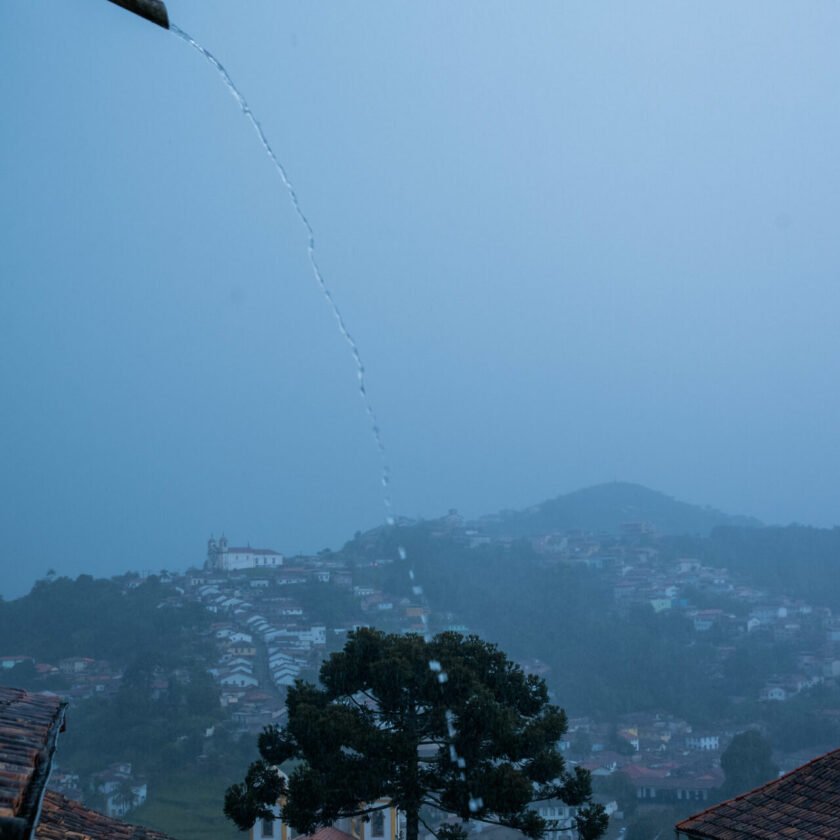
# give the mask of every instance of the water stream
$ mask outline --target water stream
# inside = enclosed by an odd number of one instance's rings
[[[359,392],[364,404],[374,442],[380,457],[381,467],[380,478],[387,524],[394,525],[393,508],[390,488],[391,470],[387,452],[374,408],[368,392],[364,365],[358,345],[348,329],[341,310],[323,274],[317,258],[316,243],[313,226],[302,208],[295,188],[286,169],[272,147],[259,121],[221,62],[209,51],[183,30],[170,22],[170,30],[196,50],[215,68],[255,131],[265,152],[273,164],[285,188],[296,214],[306,233],[308,258],[312,273],[324,298],[336,321],[340,333],[349,348],[355,365]]]
[[[339,331],[348,346],[355,364],[359,391],[362,398],[373,438],[380,457],[382,493],[387,525],[395,525],[390,487],[391,479],[390,463],[374,408],[367,389],[364,364],[357,344],[348,329],[342,313],[324,277],[317,259],[314,230],[309,219],[302,209],[297,193],[285,167],[274,151],[260,123],[223,65],[214,55],[183,30],[170,22],[171,31],[200,53],[217,71],[256,133],[265,152],[273,164],[283,184],[298,218],[306,232],[308,258],[313,275],[337,323]],[[409,571],[413,594],[426,608],[422,616],[425,640],[430,641],[431,635],[428,620],[428,602],[422,586],[418,582],[414,569]],[[446,717],[450,746],[450,759],[460,769],[462,779],[466,768],[464,759],[457,754],[454,745],[455,730],[453,713],[447,711]],[[441,685],[448,680],[448,675],[439,662],[431,660],[428,665]],[[483,806],[481,800],[471,796],[469,806],[471,811],[476,812]],[[399,559],[405,561],[407,557],[404,547],[398,546]]]

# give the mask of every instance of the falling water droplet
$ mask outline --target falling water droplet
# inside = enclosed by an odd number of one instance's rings
[[[391,507],[391,500],[387,490],[388,485],[387,478],[390,472],[387,452],[374,409],[368,394],[364,366],[359,348],[347,326],[342,312],[323,274],[317,259],[314,230],[308,217],[303,211],[298,195],[285,167],[274,151],[260,123],[225,68],[215,56],[183,30],[170,22],[170,30],[200,53],[216,70],[223,80],[257,135],[265,152],[273,164],[285,188],[297,217],[306,231],[308,259],[312,273],[335,320],[340,334],[348,346],[356,368],[356,376],[372,436],[380,457],[383,487],[387,489],[382,500],[387,512]],[[393,526],[393,518],[389,515],[386,521]]]
[[[390,469],[387,453],[374,409],[368,393],[364,366],[358,346],[348,329],[342,313],[324,277],[317,259],[314,229],[302,208],[296,191],[284,166],[276,155],[255,115],[224,67],[215,56],[177,26],[170,24],[171,31],[198,51],[218,72],[256,133],[266,153],[278,173],[290,199],[296,215],[306,231],[308,258],[313,275],[334,317],[341,335],[348,346],[355,365],[359,393],[363,401],[371,433],[380,456],[381,468],[381,485],[383,489],[383,503],[386,513],[385,521],[388,527],[395,526],[390,493]],[[450,739],[455,737],[454,715],[448,709],[446,713],[447,725]],[[454,746],[450,744],[450,757],[463,770],[466,766],[464,759],[458,756]],[[471,797],[469,801],[470,812],[477,813],[483,806],[483,800]],[[430,641],[428,616],[424,613],[420,616],[424,627],[424,640]],[[441,668],[438,673],[438,682],[445,683],[449,677]],[[406,560],[406,550],[401,545],[397,551],[401,560]],[[414,595],[422,595],[422,587],[413,586]],[[465,774],[460,772],[459,778],[465,782]],[[411,581],[415,579],[414,571],[410,571]]]

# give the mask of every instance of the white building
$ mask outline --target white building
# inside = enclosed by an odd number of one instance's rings
[[[145,803],[148,793],[147,785],[144,781],[135,779],[132,774],[132,765],[128,763],[119,763],[111,766],[103,773],[98,776],[96,785],[98,792],[104,795],[105,801],[105,812],[107,816],[121,818],[134,808]]]
[[[690,749],[704,751],[716,751],[720,749],[720,736],[716,734],[711,734],[693,733],[686,736],[686,746]]]
[[[208,541],[207,559],[205,565],[206,570],[230,571],[255,568],[277,568],[283,566],[284,558],[282,554],[271,549],[244,547],[230,547],[227,539],[224,535],[217,541],[212,538]]]
[[[246,673],[233,672],[228,673],[219,680],[220,684],[227,688],[252,688],[259,686],[259,681],[254,677]]]
[[[536,805],[536,809],[539,814],[547,823],[545,836],[545,840],[574,840],[579,836],[575,821],[578,809],[574,806],[570,806],[560,800],[547,800]],[[606,814],[611,817],[618,809],[617,803],[611,800],[603,802]]]
[[[306,840],[402,840],[405,836],[405,817],[394,805],[384,798],[372,804],[377,809],[372,812],[367,820],[358,817],[341,819],[332,825],[318,830]],[[281,819],[280,812],[282,805],[282,799],[273,810],[277,816],[272,820],[259,819],[250,831],[250,840],[293,840],[298,837],[304,839]]]
[[[549,840],[573,840],[577,835],[575,820],[577,809],[559,800],[549,800],[539,804],[537,809],[539,814],[547,823],[545,838]]]

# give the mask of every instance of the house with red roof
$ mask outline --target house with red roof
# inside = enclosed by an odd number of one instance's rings
[[[695,801],[699,802],[714,801],[716,792],[724,782],[724,773],[719,767],[683,766],[673,763],[667,763],[656,767],[648,767],[632,764],[623,768],[621,772],[630,779],[636,788],[636,796],[640,801],[661,803]]]

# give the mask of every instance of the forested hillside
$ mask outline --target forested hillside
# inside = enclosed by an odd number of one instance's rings
[[[553,498],[522,511],[507,511],[481,520],[482,530],[499,536],[526,537],[569,530],[618,532],[624,524],[643,522],[655,527],[658,532],[669,535],[707,535],[716,527],[727,525],[754,527],[762,523],[749,517],[729,515],[714,509],[687,503],[641,485],[625,482],[614,482],[586,488]]]
[[[252,569],[96,580],[87,576],[41,580],[27,597],[0,604],[1,682],[70,694],[72,703],[58,761],[62,771],[78,774],[88,802],[97,805],[96,779],[113,762],[129,762],[136,777],[150,780],[149,801],[134,812],[137,818],[184,838],[227,836],[217,803],[255,751],[254,731],[276,716],[286,689],[272,680],[274,672],[313,678],[319,661],[352,627],[367,623],[395,633],[454,630],[487,638],[547,681],[554,702],[580,723],[567,746],[573,759],[592,763],[602,754],[627,756],[637,750],[649,770],[666,759],[690,777],[702,772],[685,739],[694,731],[714,732],[719,745],[746,728],[759,726],[782,757],[815,754],[840,742],[840,632],[835,617],[840,607],[840,532],[798,527],[776,528],[732,525],[736,520],[624,484],[578,494],[567,515],[593,528],[554,528],[530,537],[497,536],[498,517],[466,523],[456,515],[359,533],[339,551],[298,558],[275,570]],[[620,517],[657,513],[673,522],[701,529],[724,519],[709,535],[664,533],[643,519],[621,528]],[[632,731],[654,733],[656,725],[669,727],[669,741],[631,746]],[[286,653],[271,655],[269,639],[288,639]],[[295,646],[320,637],[305,662]],[[533,512],[501,518],[534,524]],[[219,682],[225,674],[246,682],[239,686]],[[714,769],[714,756],[708,753],[701,765]]]
[[[650,600],[620,600],[621,572],[574,563],[552,561],[537,553],[529,540],[514,540],[467,548],[460,534],[442,534],[439,523],[416,524],[384,539],[403,544],[408,559],[382,570],[384,586],[396,595],[411,596],[411,570],[438,612],[499,644],[523,661],[538,660],[550,668],[549,683],[557,701],[573,715],[584,714],[607,719],[632,711],[667,711],[703,728],[727,720],[733,725],[765,721],[779,746],[793,750],[826,743],[840,736],[833,719],[822,714],[821,709],[840,703],[840,694],[830,682],[778,704],[761,703],[760,694],[768,682],[801,669],[801,649],[822,650],[826,636],[824,612],[812,611],[797,618],[795,635],[745,629],[751,605],[734,594],[737,581],[749,584],[759,561],[748,538],[765,533],[762,529],[732,530],[744,540],[738,574],[723,587],[684,586],[673,608],[655,610]],[[648,574],[668,578],[666,571],[690,548],[705,562],[724,561],[720,534],[711,539],[655,539],[657,558]],[[795,565],[800,593],[814,593],[813,605],[824,604],[834,590],[822,588],[831,563],[827,553],[822,563]],[[706,610],[717,616],[715,625],[698,631],[697,614]],[[766,571],[754,579],[779,584],[778,592],[784,592],[781,571],[777,579]],[[800,529],[789,530],[791,564]],[[808,538],[815,536],[804,530],[799,557],[807,557]],[[757,547],[773,539],[770,534],[756,540]],[[827,535],[817,544],[831,544]],[[397,550],[388,544],[383,553]]]
[[[3,641],[3,653],[22,652],[49,663],[73,655],[128,662],[147,655],[159,658],[197,654],[206,649],[210,618],[207,613],[195,604],[173,602],[171,590],[164,588],[155,576],[141,580],[135,576],[137,586],[121,585],[114,581],[82,575],[74,580],[67,578],[39,581],[28,595],[12,601],[0,601],[0,637]]]
[[[801,598],[840,610],[840,528],[824,529],[793,525],[788,527],[772,527],[756,529],[721,527],[714,530],[708,543],[707,556],[714,562],[746,576],[760,585],[778,593]]]

